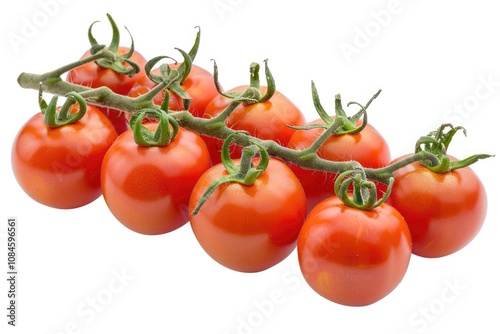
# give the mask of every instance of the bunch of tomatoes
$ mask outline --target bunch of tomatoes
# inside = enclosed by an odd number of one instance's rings
[[[156,68],[132,47],[120,47],[115,22],[108,16],[115,34],[107,49],[116,55],[115,59],[105,58],[75,67],[66,74],[65,82],[92,88],[106,87],[124,98],[137,98],[146,94],[173,73],[177,74],[172,84],[155,96],[152,102],[159,107],[135,114],[88,103],[72,92],[63,106],[57,105],[57,96],[47,104],[40,93],[40,111],[27,121],[13,142],[12,166],[16,179],[25,192],[36,201],[53,208],[72,209],[89,204],[102,195],[109,209],[120,223],[136,233],[155,235],[172,232],[189,222],[196,238],[207,254],[222,265],[241,272],[259,272],[278,264],[296,249],[301,270],[306,281],[318,294],[336,303],[353,306],[369,305],[381,299],[395,289],[404,277],[412,254],[429,258],[449,255],[465,247],[479,231],[485,219],[487,204],[485,188],[467,163],[452,169],[459,161],[446,153],[452,136],[461,129],[446,124],[430,134],[422,143],[446,168],[438,170],[420,161],[403,164],[392,173],[389,184],[366,180],[362,172],[337,173],[304,168],[281,157],[268,155],[262,143],[272,141],[294,153],[309,149],[334,123],[338,125],[312,154],[321,159],[340,162],[357,161],[362,168],[376,169],[394,165],[411,155],[391,159],[389,147],[381,134],[367,122],[365,109],[349,118],[343,110],[340,96],[336,97],[335,114],[330,115],[322,108],[313,84],[313,95],[320,118],[309,122],[291,100],[277,90],[266,62],[267,86],[260,86],[258,78],[259,64],[251,64],[251,83],[223,90],[214,74],[192,63],[200,36],[190,52],[184,54],[184,62]],[[173,114],[186,110],[195,118],[211,120],[218,119],[230,107],[232,112],[223,119],[223,126],[254,138],[248,148],[231,143],[231,138],[216,138],[191,131],[176,123]],[[83,55],[82,60],[94,55],[104,48],[91,39],[92,48]],[[242,100],[243,91],[253,95]],[[242,99],[235,107],[234,101]]]

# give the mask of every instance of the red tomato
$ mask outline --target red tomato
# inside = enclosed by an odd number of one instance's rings
[[[138,233],[152,235],[167,233],[184,225],[188,220],[188,203],[191,192],[197,180],[210,166],[209,154],[205,144],[199,136],[187,130],[181,128],[169,145],[148,147],[138,146],[134,140],[132,130],[127,131],[120,135],[110,148],[104,158],[102,166],[102,189],[104,198],[111,212],[124,226]],[[155,129],[158,123],[150,123],[144,126],[150,129]]]
[[[303,125],[305,122],[305,118],[301,111],[284,95],[277,91],[268,101],[251,104],[242,104],[238,106],[226,120],[226,124],[229,128],[247,131],[253,136],[265,140],[273,140],[285,147],[295,131],[287,125]],[[218,94],[207,106],[204,116],[206,118],[213,118],[220,114],[230,103],[231,99]],[[204,139],[209,149],[213,164],[221,162],[220,152],[223,144],[223,140],[203,136]],[[231,158],[239,158],[241,155],[241,147],[235,145],[231,145]],[[239,86],[227,92],[242,92],[249,86]],[[261,85],[261,92],[264,94],[267,88]]]
[[[487,198],[485,190],[480,180],[470,167],[461,168],[447,173],[440,173],[432,172],[418,161],[394,172],[395,180],[392,190],[387,202],[397,208],[405,218],[411,232],[413,241],[413,253],[420,256],[432,258],[445,256],[453,253],[463,248],[477,235],[483,224],[487,209]],[[395,160],[401,160],[404,156]]]
[[[389,146],[381,134],[372,125],[368,124],[361,132],[355,134],[333,135],[326,140],[317,152],[319,157],[331,161],[348,161],[353,160],[368,168],[375,168],[382,167],[388,164],[391,159]],[[323,200],[334,195],[334,184],[337,174],[304,169],[296,165],[290,164],[290,166],[301,182],[304,188],[308,201],[308,209],[309,211],[316,205]],[[308,130],[297,130],[291,137],[287,147],[298,150],[308,148],[325,130],[320,128]],[[319,119],[308,124],[318,124],[325,122]],[[382,191],[387,188],[380,185]],[[360,120],[358,125],[362,125]]]
[[[17,135],[13,144],[12,155],[12,165],[14,174],[22,189],[31,197],[38,202],[48,206],[64,209],[80,207],[93,201],[101,195],[100,178],[101,162],[106,152],[118,135],[109,120],[99,111],[91,106],[87,106],[87,112],[82,119],[74,123],[55,128],[51,128],[46,125],[43,113],[38,113],[26,122]]]
[[[198,117],[202,116],[208,103],[218,94],[212,74],[203,68],[195,65],[192,65],[190,73],[186,79],[180,86],[188,93],[192,100],[188,110],[193,116]],[[133,86],[128,95],[131,97],[137,97],[143,95],[148,92],[158,84],[150,80],[146,75]],[[185,110],[183,100],[178,96],[172,93],[170,93],[169,109],[173,111],[180,111]],[[160,107],[164,99],[164,94],[163,91],[154,97],[153,102]],[[182,63],[178,63],[176,64],[169,64],[170,68],[177,69]],[[158,67],[152,71],[152,74],[160,75],[160,71]]]
[[[306,215],[306,201],[304,192],[299,182],[288,167],[279,160],[270,159],[268,167],[257,179],[253,185],[244,185],[237,183],[226,183],[218,187],[207,200],[196,215],[191,215],[191,226],[196,237],[203,249],[217,262],[233,270],[244,272],[257,272],[270,268],[284,259],[295,249],[297,237]],[[192,212],[201,197],[212,182],[222,176],[227,175],[227,171],[221,163],[211,168],[200,178],[193,191],[190,203],[190,212]]]
[[[139,52],[135,51],[129,59],[140,66],[141,71],[131,77],[127,75],[118,73],[111,69],[101,67],[94,62],[91,62],[72,70],[68,72],[66,80],[72,83],[93,88],[105,86],[109,88],[115,93],[123,95],[127,95],[136,81],[145,76],[144,67],[147,61]],[[120,134],[128,129],[128,119],[124,116],[128,113],[119,110],[98,106],[99,109],[110,119],[118,134]],[[127,47],[118,47],[118,54],[125,54],[131,50]],[[90,51],[86,51],[80,59],[90,57]]]
[[[364,306],[377,302],[395,289],[402,280],[408,267],[411,254],[411,238],[409,230],[402,215],[393,207],[384,203],[374,209],[366,211],[344,205],[340,199],[334,196],[319,203],[310,213],[299,235],[297,248],[300,268],[308,284],[320,295],[333,302],[350,306]]]

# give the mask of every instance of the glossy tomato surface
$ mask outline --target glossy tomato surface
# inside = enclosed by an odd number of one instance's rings
[[[361,132],[354,134],[332,135],[326,140],[317,152],[319,157],[331,161],[348,161],[353,160],[368,168],[376,168],[386,166],[391,160],[390,149],[384,138],[372,125],[368,124]],[[316,205],[323,200],[334,195],[334,184],[337,174],[312,170],[307,170],[296,165],[290,164],[290,167],[298,177],[305,190],[308,201],[308,209],[309,211]],[[287,147],[298,150],[308,148],[325,130],[320,128],[308,130],[298,130],[293,133]],[[325,122],[319,119],[309,124],[318,124]],[[386,188],[382,184],[380,190]]]
[[[15,177],[22,188],[28,195],[38,202],[48,206],[64,209],[80,207],[93,201],[101,195],[100,174],[102,160],[106,152],[118,135],[109,120],[98,110],[87,105],[87,111],[84,117],[76,123],[53,128],[47,126],[42,113],[36,114],[23,125],[14,141],[12,151],[12,166]]]
[[[230,128],[237,130],[243,130],[258,138],[266,140],[274,140],[279,144],[286,147],[290,138],[295,131],[287,125],[302,125],[306,122],[303,114],[293,102],[280,92],[276,91],[268,101],[251,104],[242,104],[238,106],[226,120],[226,125]],[[231,99],[218,94],[207,106],[204,116],[206,118],[212,118],[218,115],[230,104]],[[221,160],[220,154],[223,141],[216,139],[203,136],[206,142],[210,152],[213,164],[219,163]],[[241,155],[241,148],[235,145],[231,145],[231,158],[239,158]],[[228,92],[242,92],[249,86],[238,86]],[[261,91],[264,95],[267,87],[261,85]]]
[[[336,303],[349,306],[364,306],[375,303],[386,296],[396,288],[402,280],[407,270],[411,254],[411,238],[409,230],[402,215],[390,205],[384,203],[380,206],[370,211],[361,210],[344,205],[338,197],[331,197],[321,202],[312,210],[304,224],[298,239],[298,254],[300,269],[307,283],[321,296]]]
[[[298,235],[306,216],[306,208],[305,195],[299,182],[289,168],[279,160],[271,159],[268,167],[253,185],[244,185],[237,183],[226,183],[219,186],[203,205],[196,215],[192,215],[190,221],[193,232],[203,249],[217,262],[233,270],[244,272],[257,272],[270,268],[285,259],[295,248]],[[228,174],[222,164],[218,164],[207,171],[200,179],[193,190],[190,202],[190,212],[192,212],[202,195],[214,180]]]
[[[212,74],[203,68],[193,64],[190,73],[181,86],[189,95],[192,99],[188,110],[193,116],[200,117],[204,114],[205,109],[208,103],[218,94]],[[137,97],[145,94],[158,84],[155,83],[146,76],[137,81],[129,92],[129,97]],[[177,95],[170,92],[169,109],[173,111],[181,111],[185,109],[184,107],[183,100]],[[163,91],[154,97],[153,102],[157,105],[161,105],[164,99],[164,93]],[[180,63],[168,65],[173,69],[180,67]],[[160,71],[159,69],[153,69],[152,74],[159,75]]]
[[[123,95],[127,95],[135,83],[143,77],[145,77],[144,66],[147,61],[139,52],[135,51],[129,59],[138,64],[141,70],[131,77],[125,74],[120,74],[113,70],[108,68],[104,68],[93,62],[88,63],[72,70],[68,72],[66,81],[76,84],[93,88],[103,87],[104,86],[109,88],[115,93]],[[125,112],[111,108],[98,106],[98,107],[110,120],[113,124],[118,134],[120,134],[129,128]],[[118,54],[126,54],[131,49],[127,47],[118,47]],[[88,51],[82,55],[81,59],[87,58],[91,53]]]
[[[482,182],[470,167],[461,168],[447,173],[434,173],[420,163],[416,162],[394,172],[395,180],[388,202],[399,210],[405,218],[411,231],[413,242],[413,253],[420,256],[433,258],[449,255],[458,251],[471,242],[480,230],[484,222],[487,209],[487,196]]]
[[[210,161],[206,145],[198,135],[184,129],[180,128],[176,137],[166,146],[160,147],[156,146],[148,147],[139,146],[135,143],[132,130],[128,130],[118,137],[105,156],[102,165],[102,189],[105,201],[113,215],[126,227],[141,234],[155,235],[170,232],[186,224],[189,218],[188,211],[189,198],[192,190],[199,177],[210,167]],[[156,128],[157,124],[150,123],[144,126],[152,130]]]

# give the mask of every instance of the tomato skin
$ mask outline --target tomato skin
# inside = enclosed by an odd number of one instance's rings
[[[190,73],[181,86],[189,95],[192,98],[191,103],[188,109],[191,114],[196,117],[201,117],[204,113],[207,104],[218,94],[212,74],[203,68],[193,64]],[[128,95],[131,97],[137,97],[145,94],[157,85],[156,83],[150,80],[146,75],[134,84]],[[172,93],[169,95],[169,109],[173,111],[180,111],[184,110],[183,100],[178,96]],[[163,91],[154,97],[153,102],[157,105],[161,105],[164,98],[164,93]],[[182,63],[178,63],[176,64],[169,64],[170,68],[177,69]],[[160,71],[158,68],[152,71],[152,74],[159,75]]]
[[[12,166],[14,174],[20,186],[31,198],[40,203],[54,208],[67,209],[80,207],[93,201],[101,196],[100,177],[101,162],[107,150],[118,135],[109,120],[98,110],[88,105],[86,114],[82,119],[75,123],[56,128],[46,126],[43,113],[36,114],[25,123],[18,133],[14,141],[12,149]]]
[[[258,272],[270,268],[285,259],[295,248],[298,235],[306,216],[306,208],[305,195],[299,182],[288,167],[280,161],[271,158],[269,165],[265,171],[256,181],[254,185],[247,186],[236,183],[226,183],[217,188],[204,204],[196,215],[191,215],[190,223],[193,231],[199,243],[209,256],[222,265],[236,271],[245,272]],[[216,179],[228,174],[221,163],[210,168],[199,180],[194,189],[190,201],[190,212],[192,212],[201,197],[209,185]]]
[[[170,232],[186,224],[188,220],[188,205],[191,191],[201,174],[211,166],[207,148],[202,139],[197,135],[180,127],[177,135],[167,147],[141,147],[135,143],[132,130],[128,130],[119,136],[105,155],[102,166],[102,189],[104,198],[108,207],[118,221],[131,230],[141,234],[156,235]],[[151,123],[144,125],[150,129],[156,129],[157,123]]]
[[[361,132],[355,134],[337,135],[331,136],[326,140],[317,152],[319,157],[331,161],[348,161],[353,160],[368,168],[377,168],[385,166],[391,161],[391,156],[389,146],[381,134],[372,125],[368,124]],[[309,211],[321,201],[334,195],[334,183],[338,174],[304,169],[291,163],[290,167],[298,177],[305,190],[308,200],[308,209]],[[310,147],[311,144],[326,130],[318,128],[309,130],[298,130],[294,132],[288,144],[289,148],[300,150]],[[316,124],[325,123],[320,118],[308,124]],[[379,190],[383,191],[387,188],[381,185]]]
[[[140,65],[141,71],[130,77],[124,74],[120,74],[109,68],[102,68],[93,61],[77,68],[71,70],[67,73],[66,81],[76,84],[93,88],[97,88],[105,86],[109,88],[115,93],[123,95],[127,95],[137,81],[146,76],[143,69],[147,61],[139,52],[135,51],[129,59]],[[113,124],[118,134],[120,134],[129,128],[126,116],[126,112],[106,107],[97,106],[110,120]],[[126,54],[131,49],[127,47],[118,47],[118,54]],[[86,51],[81,58],[81,60],[90,56],[90,51]]]
[[[349,306],[364,306],[375,303],[393,291],[402,280],[407,270],[411,255],[411,235],[404,219],[395,208],[385,203],[369,212],[345,206],[339,198],[334,196],[319,203],[310,213],[300,233],[297,246],[300,269],[307,283],[321,296],[336,303]]]
[[[422,257],[433,258],[446,256],[456,252],[470,243],[481,229],[486,215],[487,207],[487,196],[483,185],[478,177],[470,167],[460,168],[448,173],[436,173],[429,170],[420,163],[416,162],[394,172],[395,180],[392,190],[387,202],[397,208],[405,218],[411,231],[413,242],[413,253]],[[401,156],[397,161],[406,156]]]
[[[225,123],[229,128],[247,131],[253,136],[265,140],[274,140],[279,144],[286,147],[287,144],[295,130],[287,126],[290,125],[301,125],[305,124],[305,118],[301,111],[285,96],[277,90],[272,97],[267,101],[253,104],[242,104],[237,107],[227,119]],[[230,103],[232,100],[219,94],[208,104],[203,117],[208,118],[213,118],[220,114]],[[215,138],[207,137],[203,137],[209,149],[213,164],[218,164],[221,160],[221,150],[223,141]],[[241,147],[235,145],[231,145],[231,157],[235,159],[241,157]],[[250,86],[244,85],[232,89],[227,92],[242,92]],[[261,85],[261,91],[264,95],[267,87]]]

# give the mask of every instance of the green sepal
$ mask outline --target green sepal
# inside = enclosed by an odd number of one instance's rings
[[[85,115],[87,110],[87,105],[82,96],[75,92],[66,93],[66,100],[62,106],[58,109],[58,96],[53,96],[48,105],[42,95],[42,91],[40,89],[38,99],[41,111],[44,116],[44,120],[47,125],[52,128],[56,128],[75,123],[82,119]],[[79,106],[78,112],[71,112],[76,102]]]
[[[192,215],[196,215],[206,201],[220,185],[230,183],[237,183],[248,186],[253,185],[256,181],[265,171],[269,163],[269,155],[264,147],[256,140],[250,139],[251,145],[243,148],[239,166],[236,165],[230,155],[229,150],[230,144],[234,137],[243,133],[241,132],[235,132],[228,136],[224,142],[221,155],[223,164],[228,174],[221,177],[215,180],[209,185],[192,212]],[[253,166],[253,159],[258,153],[260,156],[260,160],[257,166]]]
[[[269,68],[267,59],[264,60],[265,65],[266,87],[266,92],[262,95],[260,92],[260,78],[259,74],[260,70],[260,65],[254,61],[250,65],[250,82],[249,87],[251,87],[258,91],[258,98],[254,100],[250,100],[243,102],[246,104],[251,104],[268,101],[276,92],[276,86],[274,78]],[[219,81],[219,74],[218,67],[214,59],[212,59],[214,66],[214,71],[213,75],[214,79],[214,83],[219,94],[227,98],[231,99],[235,99],[239,97],[244,93],[240,92],[227,92],[223,91],[222,87]]]
[[[360,110],[355,114],[349,117],[342,106],[341,94],[335,94],[335,114],[333,117],[328,114],[322,105],[319,96],[315,83],[311,80],[311,88],[313,103],[316,110],[320,118],[322,119],[324,123],[311,124],[303,126],[297,126],[299,127],[290,126],[295,129],[306,130],[318,128],[328,129],[333,124],[335,120],[339,120],[342,122],[342,126],[336,128],[332,135],[356,134],[362,131],[368,123],[367,112],[367,108],[376,97],[380,94],[380,90],[371,98],[365,106],[364,106],[357,102],[348,102],[347,107],[354,105],[360,106]],[[363,117],[362,123],[358,126],[358,121]]]
[[[125,28],[129,34],[131,41],[131,45],[129,51],[125,54],[119,54],[117,53],[120,46],[120,32],[115,22],[109,13],[107,17],[111,25],[112,31],[112,39],[110,43],[107,47],[103,44],[99,44],[93,35],[92,30],[95,23],[100,21],[96,21],[91,24],[88,30],[88,38],[91,46],[89,51],[93,56],[99,52],[102,52],[107,54],[105,58],[96,61],[96,64],[104,68],[108,68],[120,74],[127,75],[131,77],[141,70],[139,65],[130,59],[134,52],[135,51],[134,40],[129,30],[125,27]]]
[[[334,188],[335,193],[342,201],[347,206],[366,211],[374,209],[384,203],[390,195],[394,181],[394,177],[390,177],[387,190],[381,198],[378,198],[378,194],[377,187],[375,183],[367,179],[363,169],[358,169],[351,171],[347,171],[340,174],[335,181]]]
[[[435,155],[439,162],[438,164],[432,164],[427,160],[421,161],[422,164],[430,170],[437,173],[446,173],[458,169],[468,167],[479,160],[492,157],[495,155],[483,154],[478,154],[462,159],[452,161],[448,155],[448,149],[451,142],[456,133],[461,130],[464,135],[467,136],[466,130],[461,126],[454,126],[448,123],[446,123],[439,126],[437,130],[431,131],[428,135],[420,137],[417,141],[415,147],[415,153],[425,151]]]
[[[173,69],[167,64],[161,64],[159,67],[160,74],[158,75],[152,73],[153,68],[160,60],[168,58],[169,59],[176,60],[174,58],[167,56],[158,56],[153,58],[146,63],[145,68],[146,75],[154,82],[158,84],[166,81],[166,85],[165,89],[169,89],[173,93],[178,96],[183,100],[183,106],[186,111],[189,107],[192,99],[185,89],[181,85],[189,74],[192,66],[192,60],[188,53],[180,49],[175,48],[183,55],[184,60],[178,68],[179,69]]]
[[[148,147],[155,146],[168,146],[177,134],[179,129],[179,125],[175,119],[165,111],[161,109],[145,108],[133,114],[130,120],[130,126],[133,132],[135,142],[140,146]],[[147,116],[158,120],[158,124],[156,130],[153,132],[143,125],[143,121]]]

